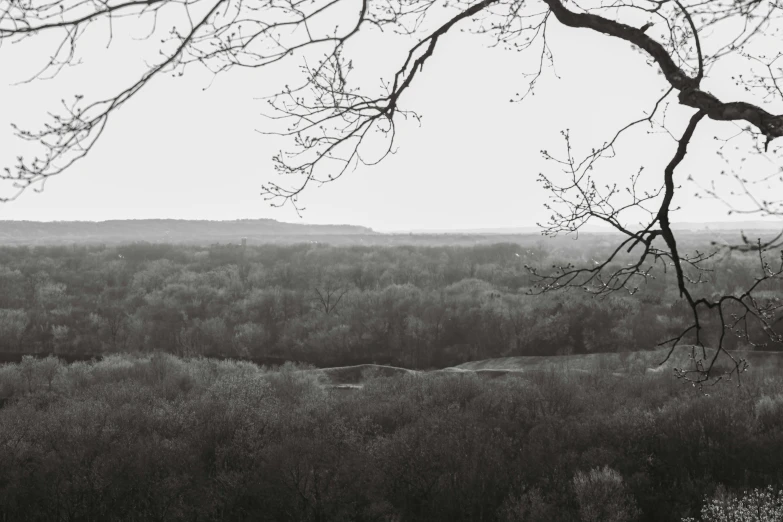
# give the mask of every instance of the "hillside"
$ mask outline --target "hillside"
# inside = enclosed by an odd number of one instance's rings
[[[320,225],[289,223],[268,219],[224,221],[156,219],[141,220],[119,220],[95,222],[79,221],[38,222],[24,221],[0,221],[0,245],[41,245],[83,243],[106,243],[153,242],[207,244],[217,242],[240,242],[244,236],[250,244],[289,241],[299,242],[344,236],[375,235],[374,231],[366,227],[347,225]]]

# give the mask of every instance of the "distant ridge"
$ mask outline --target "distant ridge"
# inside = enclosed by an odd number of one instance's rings
[[[717,231],[736,231],[741,230],[748,231],[752,230],[775,231],[783,230],[783,221],[763,221],[757,220],[755,221],[747,221],[733,222],[729,221],[723,222],[715,222],[701,223],[693,222],[673,223],[672,228],[676,230],[683,230],[702,231],[706,230]]]
[[[683,231],[696,231],[700,232],[707,231],[723,232],[744,230],[775,231],[783,230],[783,221],[762,221],[742,221],[708,222],[704,223],[690,222],[672,223],[672,229]],[[466,234],[493,235],[542,234],[542,228],[534,226],[521,226],[517,227],[464,228],[454,229],[419,229],[395,231],[391,233],[432,234]],[[580,228],[579,233],[602,234],[620,233],[608,225],[596,225],[589,223]]]
[[[533,245],[542,240],[541,229],[527,226],[466,229],[450,229],[377,232],[370,228],[352,225],[319,225],[281,222],[271,219],[251,219],[226,221],[159,219],[140,219],[136,220],[82,221],[61,221],[47,222],[0,220],[0,245],[12,246],[30,245],[115,244],[140,242],[203,245],[218,244],[239,244],[244,237],[249,245],[267,244],[326,243],[337,245],[472,245],[504,242]],[[748,236],[776,234],[783,229],[783,222],[757,221],[743,222],[675,223],[671,226],[682,233],[699,235],[718,240],[732,241],[739,238],[739,231],[743,230]],[[589,225],[580,230],[580,237],[609,240],[609,235],[619,234],[611,228]],[[570,242],[575,236],[560,234],[557,240]]]
[[[238,244],[244,236],[249,243],[272,242],[276,240],[297,239],[301,241],[316,240],[321,237],[364,235],[376,235],[371,228],[349,225],[320,225],[289,223],[266,219],[222,221],[157,219],[117,220],[95,222],[83,221],[36,222],[30,221],[0,221],[0,245],[50,245],[80,243],[106,243],[155,242],[207,244],[217,242]]]

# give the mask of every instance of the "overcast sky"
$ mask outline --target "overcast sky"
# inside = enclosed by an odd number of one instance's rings
[[[95,150],[71,170],[48,183],[43,193],[26,192],[16,201],[0,206],[0,219],[51,220],[91,220],[157,218],[208,219],[268,218],[309,223],[348,223],[388,230],[475,228],[530,226],[546,218],[546,194],[536,179],[539,172],[556,173],[556,167],[541,160],[540,150],[563,151],[559,131],[569,127],[576,145],[586,150],[607,140],[615,130],[649,110],[667,84],[643,58],[624,43],[583,30],[566,29],[553,23],[549,38],[555,56],[557,77],[550,71],[542,77],[533,96],[518,104],[508,100],[527,85],[524,76],[538,57],[489,48],[481,38],[456,32],[444,39],[402,102],[423,115],[421,126],[402,123],[398,137],[398,153],[375,167],[362,167],[332,184],[310,190],[300,200],[307,207],[301,218],[290,208],[270,208],[259,194],[263,181],[280,181],[272,169],[271,156],[286,143],[255,132],[269,123],[260,115],[265,106],[257,99],[286,69],[230,72],[217,78],[206,91],[212,77],[194,68],[182,78],[162,77],[154,81],[115,115]],[[25,45],[0,48],[0,166],[10,165],[23,146],[11,135],[10,122],[39,122],[59,98],[91,87],[110,86],[116,71],[135,70],[150,54],[96,48],[93,62],[66,71],[63,79],[13,86],[39,64],[43,56]],[[624,179],[644,164],[651,184],[660,183],[660,170],[676,148],[672,139],[664,134],[646,136],[642,131],[619,142],[620,156],[596,173],[608,182]],[[732,134],[731,124],[708,122],[700,128],[688,159],[677,173],[681,181],[691,174],[706,180],[721,168],[715,157],[714,134]],[[677,221],[726,221],[724,207],[691,198],[695,188],[686,184],[675,202],[684,208],[674,215]],[[691,110],[673,106],[667,119],[678,134]],[[379,49],[367,44],[358,59],[384,66]],[[705,81],[709,90],[730,89],[719,70]],[[390,72],[399,65],[394,61],[386,66]]]

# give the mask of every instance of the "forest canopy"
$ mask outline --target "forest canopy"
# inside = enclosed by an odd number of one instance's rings
[[[375,362],[422,369],[447,366],[492,357],[623,352],[652,349],[669,336],[678,334],[688,322],[688,309],[672,284],[673,274],[649,280],[644,289],[635,295],[613,294],[601,298],[584,293],[535,295],[537,279],[527,267],[589,263],[604,256],[612,238],[557,242],[522,245],[512,243],[470,246],[336,246],[316,244],[246,246],[228,245],[197,246],[141,243],[114,246],[0,247],[0,348],[8,354],[51,353],[74,357],[120,352],[164,351],[185,356],[202,355],[245,358],[270,363],[292,360],[325,366]],[[753,254],[736,253],[715,262],[716,269],[702,289],[706,293],[726,292],[753,279],[757,261]],[[754,350],[744,337],[732,336],[724,341],[731,350]],[[780,281],[770,280],[763,291],[781,292]],[[768,342],[764,350],[779,350],[782,345]],[[764,332],[750,331],[754,338],[764,339]]]
[[[0,366],[0,506],[0,517],[17,521],[105,520],[184,521],[251,520],[281,522],[362,521],[459,522],[690,522],[702,512],[699,522],[778,521],[783,497],[777,486],[783,479],[783,444],[780,364],[751,375],[743,388],[719,386],[707,396],[673,384],[672,376],[661,371],[618,378],[611,370],[569,371],[556,361],[549,371],[512,374],[498,378],[471,372],[408,373],[390,377],[366,371],[360,387],[345,391],[330,387],[322,372],[289,364],[275,370],[240,361],[155,355],[109,355],[100,361],[65,364],[52,357]]]

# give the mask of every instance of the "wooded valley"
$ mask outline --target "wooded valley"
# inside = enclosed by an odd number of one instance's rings
[[[544,268],[571,264],[587,265],[605,257],[610,242],[599,236],[578,241],[541,241],[468,246],[332,246],[321,244],[243,246],[229,245],[196,246],[140,243],[114,246],[0,247],[0,348],[7,360],[18,360],[21,354],[55,354],[67,358],[87,358],[107,353],[161,351],[185,356],[204,355],[250,359],[265,364],[292,360],[322,367],[373,362],[415,368],[440,368],[471,360],[505,356],[570,354],[646,350],[681,332],[691,318],[689,308],[678,297],[672,275],[659,266],[633,296],[624,290],[601,298],[577,290],[537,294],[536,279],[527,267]],[[759,271],[757,255],[734,253],[717,257],[700,290],[706,294],[731,292],[752,282]],[[748,339],[729,335],[725,342],[728,349],[752,349]],[[764,281],[768,296],[781,292],[780,279]],[[705,238],[694,238],[691,248],[710,247]],[[763,349],[776,350],[782,346],[768,341]],[[769,340],[755,335],[750,323],[750,339]]]

